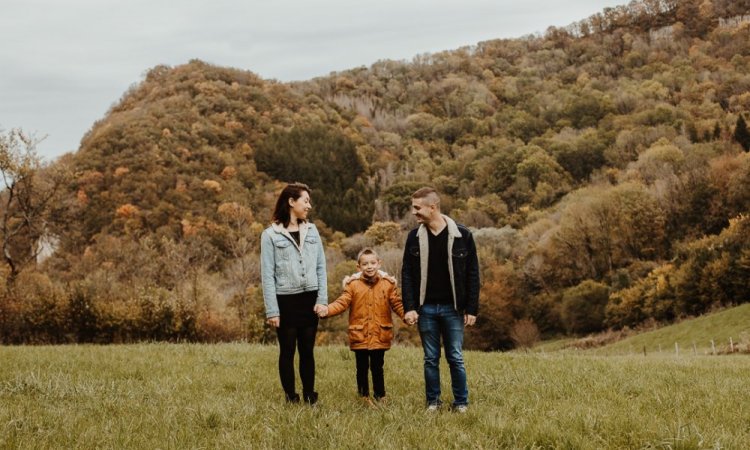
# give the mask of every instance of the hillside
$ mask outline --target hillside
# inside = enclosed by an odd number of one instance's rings
[[[483,278],[480,321],[466,338],[470,348],[511,349],[524,325],[542,334],[581,334],[704,313],[717,306],[747,302],[750,276],[750,137],[746,122],[750,108],[750,5],[749,1],[643,0],[607,10],[565,28],[550,28],[544,35],[491,41],[403,61],[385,61],[307,81],[287,84],[262,79],[251,72],[194,61],[176,67],[156,66],[126,93],[84,137],[77,152],[29,176],[25,198],[4,193],[3,242],[6,275],[0,305],[0,342],[125,342],[137,340],[268,340],[274,337],[263,325],[258,263],[258,235],[267,224],[276,193],[285,182],[302,181],[313,186],[314,221],[320,226],[327,248],[330,294],[337,295],[341,278],[354,268],[349,259],[364,245],[377,246],[390,273],[400,273],[400,246],[413,221],[409,216],[410,192],[427,183],[441,190],[443,211],[476,230]],[[324,324],[324,338],[336,342],[344,335],[344,322],[333,320]],[[53,242],[56,250],[44,263],[34,263],[41,242]],[[398,334],[401,341],[416,341],[415,331],[404,328]],[[4,137],[3,147],[23,144]],[[68,178],[44,177],[60,171]]]
[[[659,352],[675,354],[675,342],[678,346],[678,351],[687,354],[693,354],[693,344],[699,354],[712,353],[712,339],[717,352],[725,353],[729,351],[730,337],[737,349],[746,352],[750,350],[750,305],[747,304],[718,312],[687,320],[652,331],[639,334],[634,336],[592,351],[593,353],[608,355],[642,352],[645,346],[647,353]]]

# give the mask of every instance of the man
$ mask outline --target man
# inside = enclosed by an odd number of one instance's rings
[[[418,323],[424,354],[424,366],[425,388],[428,411],[437,411],[441,404],[439,364],[442,338],[450,370],[453,395],[453,410],[466,413],[468,406],[468,391],[463,356],[464,326],[474,326],[478,310],[479,286],[479,270],[476,249],[472,234],[466,227],[457,224],[448,216],[441,214],[439,196],[434,189],[426,187],[418,190],[412,195],[412,212],[420,226],[409,233],[404,250],[402,270],[402,294],[406,320],[408,324]]]

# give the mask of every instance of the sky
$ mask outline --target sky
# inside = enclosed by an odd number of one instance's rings
[[[416,55],[454,49],[491,39],[520,37],[545,31],[549,26],[564,27],[628,0],[379,0],[373,3],[355,0],[104,0],[3,0],[0,10],[0,133],[17,127],[41,140],[36,151],[47,161],[78,149],[82,137],[132,85],[139,83],[150,68],[161,64],[176,66],[196,58],[212,64],[251,71],[263,78],[284,81],[305,80],[387,59],[409,61]]]

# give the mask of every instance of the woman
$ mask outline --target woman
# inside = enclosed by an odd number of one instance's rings
[[[288,402],[297,403],[301,399],[296,392],[294,366],[295,347],[300,350],[299,367],[304,402],[315,405],[319,395],[314,391],[315,365],[313,350],[318,324],[317,311],[320,305],[327,305],[327,287],[326,262],[321,239],[316,226],[306,220],[311,207],[310,198],[310,187],[301,183],[293,183],[286,186],[278,197],[274,211],[272,225],[263,232],[261,238],[261,273],[267,323],[276,328],[280,350],[279,363],[279,376]]]

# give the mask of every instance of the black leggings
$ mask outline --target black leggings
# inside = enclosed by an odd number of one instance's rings
[[[384,370],[383,372],[385,350],[354,350],[356,358],[356,372],[358,392],[360,396],[369,396],[368,368],[371,371],[373,384],[374,397],[377,399],[385,397],[384,376]]]
[[[315,326],[299,327],[277,327],[277,335],[280,348],[279,363],[279,373],[282,386],[288,398],[295,397],[295,382],[294,363],[295,349],[299,350],[299,371],[304,394],[310,395],[314,392],[315,374],[315,364],[313,351],[317,329],[317,323]]]

